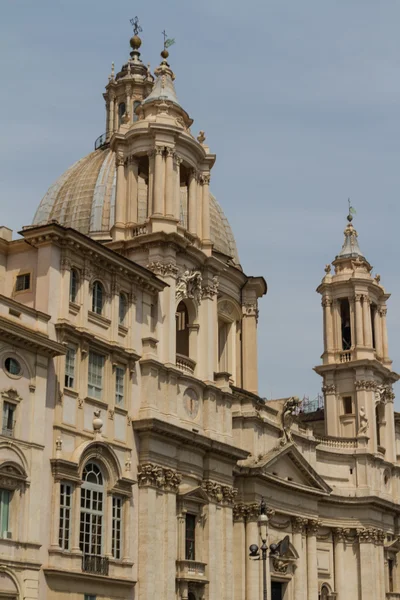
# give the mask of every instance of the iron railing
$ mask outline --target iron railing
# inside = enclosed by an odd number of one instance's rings
[[[108,557],[97,555],[89,555],[87,554],[82,556],[82,571],[89,573],[108,576],[109,572],[109,561]]]
[[[95,140],[94,149],[96,150],[103,147],[107,146],[109,143],[109,139],[110,137],[109,132],[106,132],[101,135]]]

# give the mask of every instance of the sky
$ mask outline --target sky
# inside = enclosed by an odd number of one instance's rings
[[[245,3],[234,0],[148,0],[138,3],[121,0],[2,0],[0,4],[1,141],[0,148],[0,222],[17,232],[32,219],[39,202],[52,182],[77,160],[92,151],[94,140],[105,130],[105,108],[102,96],[114,60],[117,69],[129,58],[130,18],[138,16],[142,26],[142,61],[155,67],[159,62],[163,30],[177,42],[170,50],[170,63],[176,75],[176,89],[181,104],[194,120],[191,132],[205,131],[210,150],[218,156],[212,172],[211,187],[232,226],[245,274],[266,277],[269,291],[259,304],[259,393],[269,399],[293,395],[315,397],[321,387],[321,379],[311,368],[319,364],[322,351],[322,310],[316,289],[324,274],[324,265],[333,260],[342,245],[349,196],[357,214],[354,220],[362,252],[381,276],[381,282],[392,296],[388,303],[389,347],[394,369],[400,369],[399,189],[400,107],[400,3],[396,0],[324,0],[249,0]]]

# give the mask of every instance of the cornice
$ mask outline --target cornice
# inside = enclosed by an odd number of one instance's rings
[[[380,373],[385,378],[392,382],[396,382],[400,379],[400,375],[384,366],[377,359],[360,359],[345,363],[332,363],[324,365],[318,365],[313,368],[314,371],[320,375],[330,372],[355,369],[362,367],[373,369]]]
[[[140,435],[160,435],[164,437],[164,442],[166,439],[177,441],[200,449],[209,453],[224,456],[232,460],[233,462],[247,458],[249,453],[237,447],[213,439],[198,433],[193,432],[165,422],[155,418],[137,419],[132,422],[133,429]]]
[[[41,319],[46,322],[50,321],[51,316],[46,313],[37,310],[23,304],[8,296],[0,294],[0,302],[4,304],[21,312],[31,316],[37,319]]]
[[[136,584],[136,580],[132,579],[115,577],[110,575],[106,576],[95,574],[86,573],[69,569],[54,568],[46,565],[43,569],[44,574],[48,577],[57,577],[57,579],[64,578],[88,582],[96,582],[101,583],[104,587],[108,584],[113,585],[119,585],[132,588]]]
[[[52,357],[66,354],[66,348],[61,344],[52,340],[43,334],[27,328],[20,324],[10,320],[0,315],[0,331],[4,339],[9,340],[22,346],[26,349],[34,350],[38,352]]]

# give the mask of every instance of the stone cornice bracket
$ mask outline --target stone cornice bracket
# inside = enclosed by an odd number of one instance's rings
[[[385,538],[385,532],[382,530],[374,528],[357,528],[356,533],[360,544],[361,543],[373,543],[376,545],[383,545]]]
[[[314,535],[316,536],[321,525],[321,522],[318,520],[312,519],[308,521],[307,527],[307,531],[308,535]]]
[[[211,480],[203,480],[201,486],[207,495],[210,501],[215,503],[224,505],[233,506],[234,500],[239,490],[229,486],[225,486]]]
[[[151,262],[146,267],[156,275],[165,277],[170,276],[176,278],[178,273],[178,269],[175,264],[171,263],[172,262],[167,263],[163,263],[159,261]]]
[[[293,517],[292,520],[292,529],[293,533],[301,533],[301,534],[305,533],[308,522],[309,521],[305,518],[301,517]]]
[[[138,466],[138,487],[152,487],[167,492],[177,493],[183,476],[171,468],[162,467],[153,463],[147,463]]]

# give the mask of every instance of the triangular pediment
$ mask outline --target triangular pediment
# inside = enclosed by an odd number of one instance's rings
[[[180,500],[192,501],[197,503],[206,504],[209,502],[208,494],[199,486],[194,488],[182,491],[178,496]]]
[[[298,450],[294,443],[290,443],[283,447],[274,449],[268,453],[255,465],[257,469],[261,471],[264,476],[286,485],[301,487],[306,490],[321,493],[327,494],[331,493],[332,489],[316,471]]]

